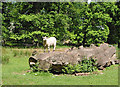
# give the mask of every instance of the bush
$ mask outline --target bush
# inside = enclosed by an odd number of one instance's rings
[[[85,72],[83,73],[91,72],[95,71],[97,68],[97,64],[95,62],[97,61],[95,59],[91,58],[89,60],[85,58],[85,59],[80,62],[78,63],[80,64],[73,65],[69,64],[63,67],[65,68],[62,69],[63,73],[70,74],[77,73],[82,72],[80,73]]]

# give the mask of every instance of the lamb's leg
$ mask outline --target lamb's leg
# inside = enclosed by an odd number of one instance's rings
[[[54,44],[53,53],[55,51],[56,45],[57,44]]]
[[[48,54],[50,51],[50,46],[48,46]]]
[[[44,54],[46,50],[46,46],[44,46]]]

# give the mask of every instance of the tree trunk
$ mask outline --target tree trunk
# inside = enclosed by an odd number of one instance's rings
[[[39,42],[37,42],[37,47],[39,47]]]
[[[120,48],[120,39],[118,42],[118,48]]]

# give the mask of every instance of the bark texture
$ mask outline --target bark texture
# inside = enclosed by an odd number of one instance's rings
[[[33,55],[35,56],[31,56],[29,59],[29,63],[30,67],[31,67],[36,64],[38,65],[38,69],[43,70],[49,70],[51,68],[54,70],[56,70],[60,72],[61,72],[61,71],[63,67],[64,66],[68,64],[76,64],[80,63],[84,58],[90,59],[88,58],[93,58],[97,60],[97,62],[96,60],[99,69],[104,69],[104,67],[110,66],[112,64],[118,63],[118,59],[116,57],[116,51],[115,47],[106,43],[102,44],[101,43],[100,47],[96,47],[93,43],[90,47],[83,48],[85,47],[81,46],[79,48],[73,47],[72,48],[67,50],[64,52],[59,52],[55,51],[57,52],[43,53],[37,53]]]

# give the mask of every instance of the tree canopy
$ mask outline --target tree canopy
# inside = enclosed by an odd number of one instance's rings
[[[22,45],[27,43],[36,46],[42,45],[42,37],[45,36],[51,37],[52,36],[56,37],[57,39],[58,44],[62,44],[62,41],[67,40],[71,40],[71,45],[72,45],[81,46],[79,45],[89,46],[90,44],[94,44],[99,45],[100,43],[107,42],[111,44],[115,44],[119,42],[120,42],[120,38],[119,40],[120,34],[120,2],[92,2],[89,4],[86,2],[35,2],[13,2],[15,3],[9,2],[3,2],[2,5],[2,36],[4,44],[2,45],[17,46]]]

